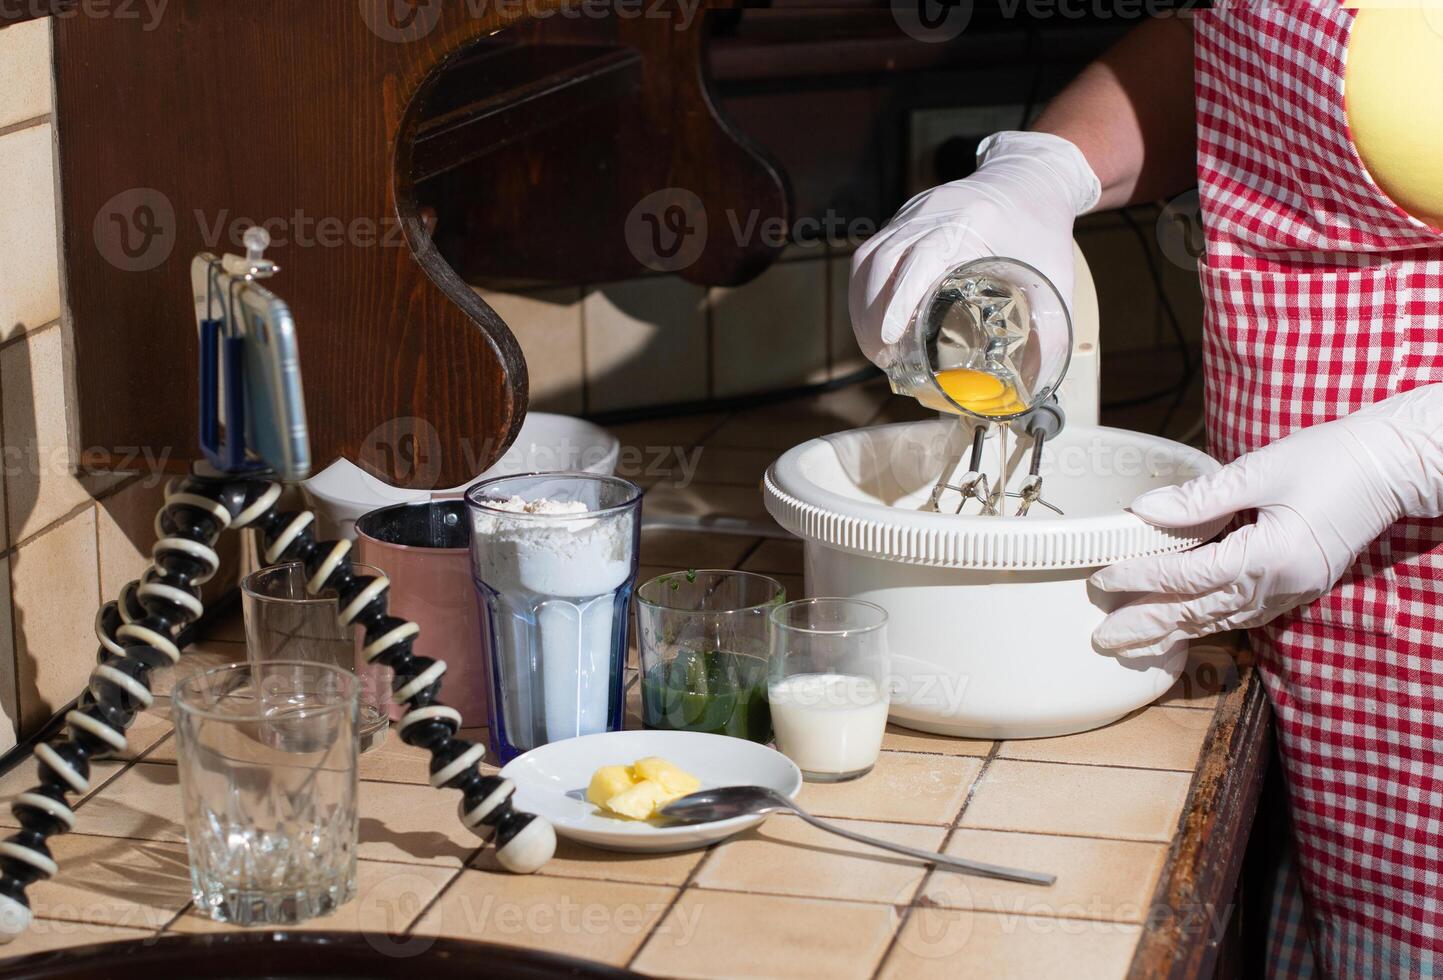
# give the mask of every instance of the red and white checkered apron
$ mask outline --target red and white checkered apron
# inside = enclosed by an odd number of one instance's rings
[[[1443,379],[1443,235],[1403,212],[1373,183],[1350,138],[1344,105],[1344,65],[1354,13],[1330,1],[1222,3],[1198,15],[1196,31],[1200,198],[1207,245],[1201,279],[1207,305],[1205,348],[1208,429],[1212,453],[1225,462],[1306,426],[1332,420],[1392,394]],[[1394,527],[1365,552],[1342,582],[1322,599],[1253,633],[1265,683],[1275,709],[1297,840],[1297,855],[1316,966],[1331,975],[1353,977],[1424,976],[1443,970],[1443,614],[1443,529],[1438,522],[1408,520]]]

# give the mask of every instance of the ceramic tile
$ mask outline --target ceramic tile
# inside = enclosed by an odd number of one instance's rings
[[[48,122],[0,136],[0,186],[11,191],[0,197],[0,241],[23,244],[17,247],[7,247],[5,276],[0,277],[0,340],[6,340],[55,321],[60,315],[59,261],[53,169],[52,127]],[[32,374],[26,372],[23,354],[15,356],[6,380],[6,449],[27,445],[27,440],[12,441],[11,434],[29,435],[22,425],[12,429],[9,416],[11,380],[19,390],[14,397],[28,399],[41,388],[31,388]],[[19,421],[24,422],[31,413],[20,410]]]
[[[1191,783],[1191,773],[1003,760],[994,760],[980,780],[961,822],[963,826],[1007,830],[1170,842]]]
[[[11,959],[71,947],[130,940],[141,940],[150,935],[149,931],[65,920],[35,919],[24,933],[3,947],[4,959],[0,959],[0,969],[14,969]]]
[[[779,457],[779,451],[771,449],[748,449],[714,446],[702,446],[697,451],[688,479],[688,472],[677,468],[660,482],[681,486],[691,483],[732,485],[758,488],[767,469]]]
[[[767,573],[778,573],[800,575],[803,571],[803,546],[801,541],[797,539],[768,538],[754,551],[749,555],[741,567],[746,570]]]
[[[1002,744],[999,757],[1004,758],[1095,765],[1113,765],[1192,772],[1213,719],[1211,713],[1180,708],[1148,707],[1102,728],[1077,734],[1051,738],[1009,741]]]
[[[946,755],[986,757],[997,743],[989,741],[938,735],[914,731],[889,723],[884,736],[882,749],[892,751],[928,753]]]
[[[649,420],[608,427],[609,431],[618,439],[621,447],[621,458],[617,472],[630,478],[630,474],[621,471],[630,451],[633,466],[660,456],[669,461],[675,459],[675,449],[692,447],[722,424],[726,416],[715,413],[707,413]]]
[[[697,850],[663,854],[619,853],[582,846],[564,839],[559,839],[556,856],[538,873],[549,876],[675,887],[681,886],[705,856],[706,850]],[[493,848],[488,848],[472,860],[472,867],[483,871],[501,873]]]
[[[1167,844],[1029,834],[958,828],[948,842],[944,853],[970,859],[1055,874],[1057,883],[1044,887],[957,874],[938,869],[928,880],[921,893],[921,902],[949,908],[968,908],[1000,914],[1093,919],[1142,923],[1152,915],[1152,898],[1167,855]]]
[[[117,841],[114,837],[67,834],[53,839],[50,846],[61,872],[53,879],[37,882],[26,894],[36,915],[48,918],[154,930],[161,928],[192,900],[187,852],[185,844],[144,841]]]
[[[739,535],[721,535],[695,531],[658,529],[644,529],[641,539],[640,559],[644,565],[665,567],[669,572],[692,568],[733,568],[756,543],[756,539]],[[639,579],[638,585],[647,580]]]
[[[390,943],[398,953],[407,949],[407,940],[398,938],[432,901],[458,871],[444,868],[361,860],[357,862],[356,896],[331,914],[286,927],[288,931],[332,931],[365,933],[381,955],[386,953]],[[241,931],[245,928],[215,921],[192,910],[170,924],[168,931],[185,933]]]
[[[705,400],[708,386],[706,311],[706,294],[704,288],[671,276],[657,276],[614,283],[588,290],[583,301],[588,411],[604,411],[646,405]]]
[[[644,517],[649,524],[660,527],[708,529],[730,533],[753,533],[774,528],[775,523],[765,509],[760,492],[754,487],[695,484],[686,488],[664,485],[657,486],[647,492],[643,501]]]
[[[688,890],[647,942],[631,968],[652,975],[691,978],[792,978],[799,977],[870,978],[896,928],[896,912],[891,906],[845,902]]]
[[[848,304],[848,291],[850,272],[850,256],[841,256],[828,259],[828,329],[830,377],[837,378],[868,367],[870,363],[861,352],[853,332]]]
[[[888,752],[883,752],[871,773],[859,779],[835,784],[805,783],[797,798],[802,807],[817,815],[892,822],[943,825],[952,823],[982,765],[981,759]]]
[[[138,713],[126,733],[127,747],[125,751],[116,754],[117,758],[125,760],[135,760],[149,752],[170,735],[172,727],[168,714],[157,710],[158,705],[153,705],[150,709]]]
[[[776,390],[823,379],[826,371],[825,266],[822,262],[776,263],[744,287],[711,290],[713,381],[715,394],[721,397]]]
[[[52,109],[50,21],[42,18],[9,26],[0,32],[0,129],[50,113]]]
[[[753,409],[731,416],[706,442],[706,446],[785,450],[812,438],[868,424],[891,395],[885,386],[870,383],[852,386],[799,402]]]
[[[506,323],[521,347],[527,364],[531,410],[577,414],[584,411],[584,375],[580,289],[568,288],[540,291],[526,295],[478,290],[480,295]]]
[[[413,927],[417,934],[451,936],[542,950],[615,965],[624,965],[639,947],[654,924],[659,921],[676,893],[674,888],[540,876],[519,876],[467,870]]]
[[[380,746],[361,754],[359,762],[359,779],[364,780],[429,786],[429,772],[430,754],[424,749],[409,745],[401,740],[394,725]],[[470,741],[489,745],[489,732],[483,727],[462,729],[458,735]],[[488,761],[493,764],[496,760],[488,748]],[[488,771],[494,767],[486,766]]]
[[[457,816],[458,792],[426,789],[403,783],[362,782],[359,789],[360,829],[358,854],[363,859],[425,865],[460,866],[481,846],[482,840],[463,826]]]
[[[139,576],[150,563],[150,552],[155,540],[154,520],[156,512],[164,502],[164,480],[146,473],[97,502],[98,539],[101,595],[107,600],[118,596],[122,587]]]
[[[8,805],[15,795],[33,788],[38,784],[37,763],[32,756],[21,759],[0,778],[0,828],[15,828],[20,827]],[[69,797],[73,807],[105,788],[128,765],[127,761],[116,759],[93,760],[90,769],[90,788],[85,795]]]
[[[91,507],[21,546],[9,559],[21,728],[26,733],[36,730],[56,711],[80,694],[92,669],[97,646],[93,633],[93,623],[99,603],[96,563],[95,514]]]
[[[140,761],[126,770],[100,793],[95,794],[78,807],[76,833],[166,842],[184,841],[183,808],[176,766]]]
[[[929,867],[923,863],[852,842],[820,830],[793,816],[779,815],[768,819],[764,824],[715,848],[699,871],[694,882],[697,887],[740,892],[900,904],[908,904]],[[947,831],[938,827],[838,819],[837,825],[853,831],[916,848],[938,850]]]
[[[1044,977],[1118,977],[1126,975],[1141,932],[1140,926],[1106,922],[1087,922],[918,907],[912,911],[879,975],[884,980],[1032,980]]]
[[[15,651],[12,617],[10,574],[10,564],[8,560],[0,560],[0,754],[16,745],[20,710],[18,695],[18,664]]]
[[[1216,709],[1222,695],[1237,688],[1241,681],[1237,650],[1228,642],[1195,641],[1190,648],[1188,660],[1183,672],[1176,683],[1156,704],[1169,706],[1206,709]]]
[[[5,491],[11,541],[25,540],[90,501],[89,491],[70,469],[65,372],[60,328],[52,326],[0,351],[0,392],[3,396],[3,428],[7,457]]]

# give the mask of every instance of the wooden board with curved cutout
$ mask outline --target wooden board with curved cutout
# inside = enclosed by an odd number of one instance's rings
[[[196,251],[235,252],[247,223],[264,224],[275,242],[268,254],[283,270],[269,285],[290,304],[297,322],[315,469],[343,454],[393,484],[418,488],[458,485],[485,468],[515,439],[527,402],[526,368],[519,346],[505,324],[444,261],[421,223],[409,184],[412,149],[421,120],[418,97],[444,67],[473,43],[522,18],[577,5],[559,0],[489,3],[467,0],[188,0],[170,5],[157,22],[76,16],[55,21],[57,105],[65,265],[79,423],[77,440],[89,464],[113,464],[131,447],[143,447],[179,466],[196,455],[196,331],[188,289],[188,263]],[[775,173],[758,158],[753,165],[782,190]]]

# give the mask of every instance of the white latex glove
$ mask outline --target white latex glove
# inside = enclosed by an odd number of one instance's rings
[[[1079,149],[1066,139],[1043,133],[1005,132],[988,137],[978,148],[979,169],[969,177],[931,189],[913,198],[853,255],[848,302],[854,330],[863,353],[882,368],[888,366],[887,347],[898,340],[928,289],[948,270],[968,260],[991,256],[1015,258],[1034,266],[1053,283],[1070,306],[1074,281],[1073,228],[1074,218],[1097,204],[1101,185]]]
[[[1146,593],[1111,613],[1093,633],[1095,644],[1127,656],[1155,655],[1178,641],[1229,629],[1257,627],[1326,593],[1360,553],[1402,517],[1437,517],[1443,513],[1443,385],[1430,385],[1392,397],[1337,420],[1300,430],[1226,465],[1215,474],[1143,494],[1131,503],[1131,511],[1154,525],[1185,528],[1256,507],[1257,520],[1214,543],[1180,554],[1128,560],[1093,573],[1091,584],[1106,591]]]

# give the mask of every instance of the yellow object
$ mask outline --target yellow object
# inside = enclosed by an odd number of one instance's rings
[[[601,767],[592,776],[587,792],[588,801],[611,813],[637,820],[647,820],[668,803],[696,791],[701,785],[698,779],[666,760],[658,757],[646,757],[629,766],[615,765]]]
[[[700,788],[700,781],[693,776],[666,760],[658,757],[649,757],[635,762],[631,768],[632,773],[636,779],[658,782],[667,792],[683,796],[694,792]]]
[[[592,776],[587,793],[587,801],[605,807],[608,801],[633,787],[635,782],[628,767],[620,765],[600,767]]]
[[[1358,7],[1348,45],[1345,78],[1345,101],[1348,125],[1361,159],[1380,188],[1406,212],[1435,228],[1443,229],[1443,180],[1439,176],[1439,162],[1443,157],[1443,25],[1443,3],[1414,1],[1392,4],[1350,2],[1348,6]]]
[[[953,402],[979,415],[994,416],[1012,415],[1024,411],[1026,407],[1019,398],[1014,386],[1001,378],[984,372],[965,368],[955,368],[937,372],[934,377],[939,387]],[[951,406],[944,403],[937,405],[924,401],[929,406],[944,411],[956,411]]]

